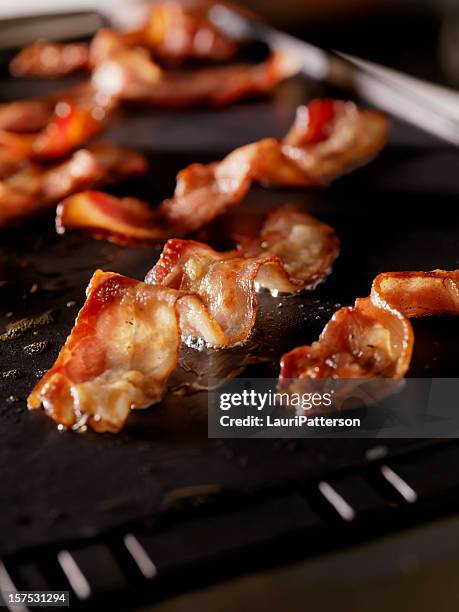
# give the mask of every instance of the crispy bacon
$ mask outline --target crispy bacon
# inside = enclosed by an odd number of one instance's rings
[[[193,164],[179,173],[174,198],[163,203],[166,216],[178,224],[187,224],[190,230],[196,229],[241,201],[254,181],[264,184],[291,187],[304,187],[314,185],[325,185],[338,176],[366,162],[377,154],[384,145],[387,137],[387,119],[379,112],[359,110],[353,103],[327,100],[315,100],[307,107],[300,107],[295,124],[283,142],[271,138],[236,149],[221,162],[206,165]]]
[[[208,19],[208,11],[213,4],[202,0],[184,1],[169,0],[155,3],[149,11],[144,24],[140,29],[124,33],[106,29],[96,34],[90,45],[82,42],[72,43],[59,43],[41,40],[24,47],[10,62],[10,73],[16,77],[59,77],[92,67],[97,64],[101,57],[98,51],[103,50],[106,58],[108,51],[113,52],[113,45],[105,46],[105,43],[117,41],[117,47],[142,47],[152,52],[154,56],[169,64],[177,65],[188,59],[221,61],[230,59],[237,51],[238,45],[219,31]]]
[[[265,139],[236,149],[222,161],[209,164],[193,164],[178,173],[174,197],[163,202],[153,215],[146,203],[137,201],[130,216],[130,205],[125,201],[93,194],[82,194],[65,202],[60,206],[57,222],[60,232],[70,229],[82,229],[98,237],[108,237],[124,244],[136,244],[149,241],[154,242],[174,236],[182,236],[200,228],[239,203],[248,192],[253,181],[290,187],[305,187],[324,183],[337,177],[339,165],[341,174],[366,161],[380,150],[384,143],[387,133],[387,120],[377,112],[358,110],[353,103],[336,102],[328,100],[315,100],[309,105],[311,118],[304,110],[298,112],[296,123],[283,143],[273,139]],[[309,163],[309,171],[305,172],[303,166],[296,162],[291,152],[294,148],[315,161]],[[358,126],[374,136],[365,138],[366,147],[357,145],[360,137],[356,131]],[[336,135],[336,130],[354,134],[353,138],[347,136],[344,140]],[[290,147],[288,156],[283,153],[286,146]],[[143,222],[145,231],[139,232],[139,226]],[[338,141],[342,143],[342,150],[338,146]]]
[[[87,424],[97,431],[118,431],[123,425],[131,409],[145,407],[161,398],[167,378],[177,363],[180,344],[180,335],[176,303],[180,293],[165,288],[151,286],[120,275],[98,271],[94,275],[87,289],[87,299],[76,320],[75,324],[54,365],[44,376],[29,396],[28,405],[30,409],[37,409],[42,405],[49,416],[64,427],[80,427]]]
[[[40,40],[26,46],[14,57],[10,63],[10,71],[13,76],[18,77],[60,77],[83,69],[87,67],[89,55],[89,46],[85,43],[56,43],[44,40]]]
[[[56,105],[55,111],[42,131],[37,134],[21,134],[0,130],[0,179],[5,178],[18,169],[22,163],[28,160],[42,161],[51,160],[63,157],[77,148],[93,137],[101,133],[107,123],[107,112],[104,108],[91,105],[85,106],[65,102],[61,102]]]
[[[106,143],[102,143],[77,151],[66,161],[51,167],[45,167],[34,164],[29,164],[0,183],[0,227],[19,222],[25,217],[40,212],[73,193],[89,187],[111,183],[129,176],[145,172],[147,167],[146,161],[140,154]]]
[[[51,99],[44,99],[26,100],[22,100],[0,104],[0,129],[15,132],[35,132],[45,127],[51,115],[54,104]]]
[[[354,378],[386,377],[398,379],[404,377],[409,367],[413,348],[414,336],[408,317],[448,314],[459,315],[459,270],[449,272],[440,270],[429,272],[401,272],[380,274],[374,279],[370,297],[357,299],[354,306],[338,310],[324,329],[318,341],[309,346],[299,347],[283,356],[281,363],[280,382],[289,385],[289,379]]]
[[[35,137],[28,135],[20,135],[0,130],[0,179],[8,176],[17,170],[23,162],[31,156]]]
[[[211,283],[207,293],[203,288],[197,293],[144,283],[112,273],[95,272],[87,290],[87,299],[76,320],[75,325],[52,368],[47,372],[29,396],[28,405],[30,409],[44,408],[46,413],[62,426],[76,428],[87,425],[98,431],[117,431],[123,427],[131,409],[145,407],[161,399],[168,377],[177,364],[181,337],[192,336],[215,346],[228,346],[244,340],[251,331],[256,313],[256,303],[253,285],[259,262],[243,260],[227,262],[208,261],[213,257],[206,245],[195,244],[206,259],[207,278]],[[224,308],[219,308],[214,295],[225,298]]]
[[[266,61],[256,65],[240,64],[218,67],[173,71],[165,71],[152,61],[146,51],[141,48],[123,48],[122,50],[109,53],[108,57],[98,63],[92,74],[92,83],[95,89],[108,98],[122,101],[139,102],[156,105],[181,108],[198,104],[206,104],[212,106],[221,106],[228,105],[244,97],[268,93],[280,82],[298,72],[298,63],[296,58],[281,52],[272,54]]]
[[[56,215],[56,228],[58,233],[63,234],[67,230],[75,229],[88,232],[93,238],[107,239],[115,243],[140,246],[146,246],[164,241],[168,236],[168,231],[151,207],[146,202],[130,197],[120,198],[96,191],[83,191],[65,199],[58,205]]]
[[[238,45],[224,35],[209,21],[208,12],[212,5],[211,2],[193,0],[188,2],[172,0],[158,2],[152,7],[147,20],[139,35],[144,45],[151,49],[155,56],[171,64],[178,64],[189,58],[220,61],[230,59],[237,51]]]
[[[256,237],[246,239],[239,236],[240,241],[232,251],[218,252],[195,241],[174,239],[168,241],[157,264],[147,275],[146,281],[171,287],[200,292],[199,287],[216,287],[215,278],[219,278],[218,284],[224,287],[232,283],[221,283],[225,275],[221,275],[212,268],[213,283],[208,278],[210,267],[214,266],[217,271],[220,265],[227,269],[243,260],[247,262],[254,261],[259,265],[255,278],[255,288],[267,288],[273,293],[283,292],[293,293],[306,288],[312,289],[327,276],[339,251],[339,240],[331,227],[290,205],[286,205],[270,212],[264,221]],[[218,297],[216,301],[224,311],[222,304],[231,304],[231,300]]]
[[[56,105],[54,113],[43,130],[37,136],[33,145],[33,157],[40,160],[53,159],[65,156],[67,154],[102,132],[108,121],[108,109],[97,105],[92,101],[85,104],[62,101]]]
[[[0,125],[7,129],[0,129],[0,178],[5,177],[17,168],[20,162],[27,160],[52,160],[67,155],[90,139],[101,133],[107,124],[109,116],[114,106],[113,102],[104,99],[89,85],[85,83],[69,90],[55,94],[46,99],[7,103],[0,106]],[[21,131],[34,133],[14,134]]]

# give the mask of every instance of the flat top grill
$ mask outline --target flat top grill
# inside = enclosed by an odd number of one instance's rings
[[[124,248],[76,235],[56,237],[51,214],[20,229],[1,232],[0,254],[11,282],[0,288],[0,324],[49,311],[52,323],[28,331],[19,339],[1,344],[0,371],[17,370],[17,377],[0,379],[0,450],[3,464],[0,514],[2,577],[20,589],[66,589],[85,607],[97,606],[100,597],[120,603],[124,594],[158,598],[211,580],[331,548],[454,509],[457,503],[459,443],[449,441],[395,440],[208,440],[206,393],[178,397],[171,392],[161,405],[132,415],[125,430],[118,435],[60,433],[44,414],[26,412],[25,399],[40,372],[51,365],[84,299],[84,288],[97,267],[143,278],[161,250]],[[252,350],[254,357],[244,376],[276,376],[280,354],[300,343],[314,340],[336,308],[368,294],[371,280],[379,271],[459,267],[458,151],[395,121],[389,146],[373,164],[343,178],[326,191],[283,191],[254,188],[243,205],[255,211],[293,201],[335,227],[342,241],[342,250],[331,277],[313,293],[287,299],[260,296],[262,313],[276,314],[278,326],[261,314],[254,343],[247,348],[211,355],[185,351],[184,360],[198,371],[228,367],[226,361],[239,363]],[[118,121],[103,138],[146,150],[152,165],[148,177],[112,188],[112,193],[136,195],[157,203],[173,191],[175,173],[190,162],[217,160],[234,147],[267,135],[282,136],[291,124],[296,106],[314,96],[341,94],[300,77],[279,87],[272,99],[248,101],[223,110],[137,112]],[[416,345],[410,375],[458,377],[457,357],[458,325],[454,318],[415,320]],[[49,84],[2,79],[0,86],[4,99],[42,93]],[[30,357],[22,349],[36,340],[47,342],[45,352]]]

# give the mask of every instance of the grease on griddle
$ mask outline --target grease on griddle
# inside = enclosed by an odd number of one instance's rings
[[[163,510],[183,510],[192,507],[202,506],[208,503],[217,496],[221,495],[223,491],[221,485],[215,484],[206,484],[202,485],[189,486],[172,489],[165,494],[161,502],[161,506]]]
[[[54,315],[52,310],[45,311],[46,312],[21,319],[7,325],[4,333],[0,335],[0,341],[8,341],[16,339],[22,336],[27,332],[50,324],[54,322]]]
[[[10,395],[10,396],[6,398],[6,402],[9,404],[17,403],[21,401],[21,397],[20,399],[19,397],[14,395]]]
[[[43,353],[47,348],[49,343],[46,339],[41,341],[37,341],[23,347],[23,352],[28,356],[32,356],[37,355]]]
[[[20,370],[16,369],[12,369],[10,370],[0,371],[0,380],[12,380],[22,378],[23,374]]]

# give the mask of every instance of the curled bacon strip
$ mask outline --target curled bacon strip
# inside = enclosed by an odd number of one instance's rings
[[[282,143],[271,138],[236,149],[221,162],[207,165],[193,164],[179,173],[174,197],[162,204],[168,218],[178,224],[186,224],[191,231],[205,224],[215,217],[241,201],[254,181],[264,184],[294,187],[317,185],[325,185],[338,176],[366,162],[377,154],[385,143],[387,136],[387,119],[378,112],[358,110],[354,103],[326,100],[314,100],[307,108],[301,107],[294,127]]]
[[[35,132],[45,127],[51,115],[54,104],[52,100],[43,98],[44,99],[26,100],[22,100],[0,104],[0,129],[15,132]]]
[[[202,1],[169,1],[155,3],[149,11],[144,24],[140,29],[125,33],[118,33],[111,30],[103,30],[125,47],[142,47],[152,52],[154,56],[169,64],[177,65],[188,59],[195,59],[220,61],[230,59],[237,51],[238,45],[220,32],[208,19],[208,12],[213,3]],[[10,71],[13,76],[30,77],[58,77],[95,66],[95,58],[94,47],[99,47],[100,39],[98,32],[91,43],[57,43],[44,40],[38,41],[24,47],[13,59],[10,64]]]
[[[89,49],[87,43],[67,43],[63,44],[46,41],[38,41],[24,47],[10,62],[10,71],[13,76],[18,77],[60,77],[83,69],[87,67],[89,56]]]
[[[158,2],[152,7],[145,25],[139,33],[144,45],[151,49],[153,53],[167,63],[178,64],[189,58],[220,61],[230,59],[235,53],[238,47],[236,43],[225,36],[209,21],[208,12],[212,5],[212,2],[198,1],[179,2],[170,0],[165,2]]]
[[[17,168],[21,161],[29,160],[52,160],[66,155],[102,132],[108,122],[109,114],[115,104],[104,99],[87,83],[54,95],[46,99],[14,102],[0,105],[0,178],[6,176]],[[10,169],[2,164],[3,158],[9,156],[14,162]],[[34,133],[14,134],[21,131]]]
[[[17,222],[30,215],[38,213],[74,192],[94,186],[110,183],[129,176],[145,172],[147,167],[146,161],[140,154],[106,143],[102,143],[77,151],[66,161],[51,167],[45,167],[34,164],[27,165],[22,169],[0,182],[0,226],[6,226]]]
[[[108,115],[108,109],[97,105],[92,100],[85,104],[68,101],[61,101],[56,105],[54,113],[42,131],[36,136],[33,146],[33,157],[40,160],[53,159],[65,156],[67,154],[102,132],[107,123]]]
[[[244,97],[257,94],[264,94],[272,90],[278,83],[299,71],[297,59],[284,53],[275,53],[266,61],[256,65],[240,64],[202,69],[192,69],[184,71],[165,71],[152,61],[146,51],[141,48],[123,48],[118,51],[110,51],[107,57],[97,63],[92,75],[92,83],[95,89],[108,98],[123,101],[140,102],[149,104],[180,108],[197,104],[207,104],[213,106],[221,106],[230,104]]]
[[[257,267],[256,261],[242,261],[230,267],[214,268],[215,281],[233,283],[225,294],[228,299],[235,299],[244,312],[236,310],[226,313],[230,316],[226,322],[223,314],[216,321],[210,307],[213,302],[200,295],[136,281],[113,273],[96,272],[89,285],[85,304],[79,314],[74,327],[52,368],[48,371],[29,396],[28,405],[31,410],[43,406],[47,414],[64,427],[78,428],[87,424],[97,431],[118,431],[124,424],[131,409],[145,407],[161,399],[168,377],[177,364],[181,336],[191,334],[221,346],[233,344],[247,336],[253,324],[256,306],[253,290],[253,280]],[[205,245],[197,245],[205,250]]]
[[[28,135],[20,135],[0,130],[0,179],[4,178],[17,170],[21,164],[31,156],[35,137]]]
[[[432,272],[404,272],[380,274],[374,279],[370,297],[357,299],[354,306],[338,310],[324,329],[318,341],[309,346],[299,347],[283,356],[281,363],[280,382],[292,379],[347,378],[361,378],[380,377],[400,379],[405,375],[409,367],[413,348],[414,336],[408,317],[446,314],[459,316],[459,270],[449,271],[436,270]]]
[[[358,110],[353,103],[328,100],[317,100],[310,103],[308,112],[299,109],[296,122],[283,143],[273,139],[267,139],[238,148],[219,163],[190,165],[178,174],[174,198],[164,201],[153,214],[146,203],[137,200],[130,213],[132,201],[118,200],[102,194],[82,194],[63,203],[59,208],[57,223],[60,232],[70,229],[83,229],[97,237],[110,237],[115,241],[130,244],[153,242],[173,236],[182,236],[205,225],[240,202],[248,192],[253,181],[291,187],[303,187],[325,183],[338,175],[338,166],[343,173],[366,161],[381,149],[387,136],[387,120],[379,112]],[[303,158],[295,162],[294,150]],[[309,169],[304,171],[305,159],[309,159]],[[363,131],[368,135],[362,136],[359,131]]]
[[[29,396],[28,405],[30,409],[37,409],[42,405],[49,416],[65,427],[80,427],[87,424],[97,431],[118,431],[123,425],[131,408],[142,408],[160,399],[168,376],[176,366],[180,344],[180,336],[176,304],[179,294],[164,288],[151,286],[116,274],[98,271],[94,275],[87,289],[87,299],[76,320],[75,325],[52,368],[48,371]]]

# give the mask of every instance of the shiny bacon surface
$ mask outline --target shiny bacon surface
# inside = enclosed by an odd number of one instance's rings
[[[167,378],[176,365],[180,343],[180,337],[176,307],[177,292],[158,287],[154,287],[116,274],[97,271],[94,275],[87,290],[86,302],[78,316],[73,329],[52,368],[48,371],[29,396],[28,402],[29,408],[34,409],[43,406],[47,414],[63,427],[78,427],[88,425],[97,431],[118,431],[123,425],[131,409],[145,407],[161,398]]]

